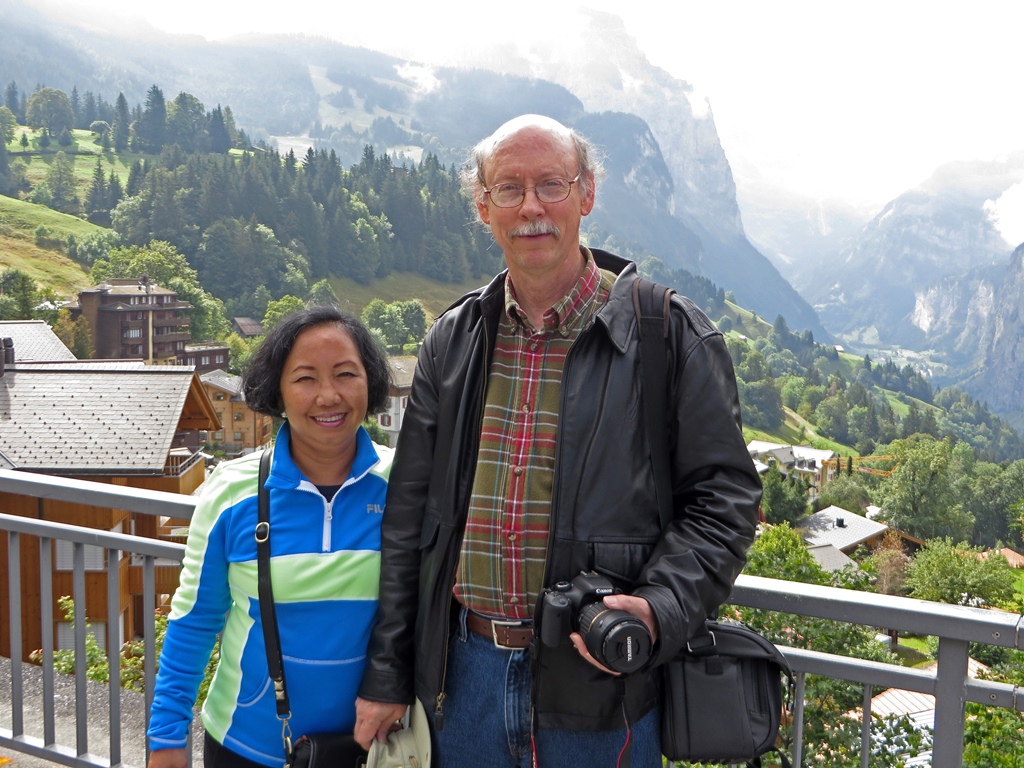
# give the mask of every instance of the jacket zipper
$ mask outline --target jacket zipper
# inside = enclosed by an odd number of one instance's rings
[[[454,586],[454,574],[453,574],[451,587],[448,592],[444,640],[442,659],[440,685],[435,701],[434,716],[435,728],[439,731],[443,729],[444,719],[444,702],[447,697],[445,690],[448,662],[450,640],[451,610]],[[486,320],[482,319],[484,341],[483,350],[483,362],[484,374],[481,378],[479,422],[477,432],[477,450],[479,445],[479,436],[483,418],[483,412],[486,394],[487,370],[488,365],[487,350],[490,349],[488,329]],[[461,551],[462,536],[457,547]],[[465,527],[463,524],[463,537]]]

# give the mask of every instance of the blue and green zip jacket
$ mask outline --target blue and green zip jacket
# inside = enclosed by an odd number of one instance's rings
[[[357,451],[349,477],[329,503],[290,458],[290,431],[285,424],[278,434],[268,481],[271,530],[271,572],[289,701],[293,739],[312,731],[352,731],[355,719],[354,703],[365,663],[367,643],[377,605],[380,562],[380,528],[393,449],[375,445],[362,427],[357,434]],[[214,739],[240,755],[267,766],[284,766],[282,729],[276,715],[272,685],[268,674],[257,587],[256,523],[259,452],[219,465],[205,484],[191,521],[179,587],[174,594],[156,682],[148,735],[151,750],[184,747],[197,693],[218,634],[223,632],[218,666],[202,711],[202,724]]]

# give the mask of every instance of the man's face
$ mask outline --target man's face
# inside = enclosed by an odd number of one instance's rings
[[[581,218],[591,211],[594,203],[593,184],[588,195],[581,192],[581,182],[573,183],[568,198],[558,203],[541,203],[532,187],[546,180],[554,178],[575,179],[580,171],[574,148],[559,137],[541,128],[532,126],[521,129],[502,142],[484,167],[485,187],[490,188],[499,183],[514,183],[528,187],[524,201],[515,208],[501,208],[493,204],[488,196],[477,205],[481,219],[490,226],[494,239],[502,250],[514,282],[517,274],[557,279],[576,273],[582,266],[579,250],[579,233]]]

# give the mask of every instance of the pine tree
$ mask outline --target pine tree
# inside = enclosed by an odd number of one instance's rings
[[[136,134],[142,150],[151,153],[159,153],[164,146],[167,128],[167,109],[162,90],[154,84],[148,91],[144,110],[136,128]]]
[[[111,170],[107,186],[107,196],[108,200],[107,205],[108,211],[112,211],[122,199],[124,196],[124,192],[120,178],[114,170]]]
[[[115,106],[115,115],[112,127],[113,133],[114,147],[116,151],[123,152],[128,148],[130,136],[131,117],[127,101],[123,93],[119,93]]]
[[[85,199],[85,210],[90,221],[104,224],[109,222],[109,194],[101,160],[97,160],[92,180]]]

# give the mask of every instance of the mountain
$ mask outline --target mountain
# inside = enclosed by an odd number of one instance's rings
[[[994,411],[1003,413],[1019,430],[1024,428],[1024,244],[1016,248],[1004,273],[1000,276],[997,289],[993,291],[991,333],[984,340],[984,363],[976,375],[964,384],[980,399],[986,401]]]
[[[527,46],[521,50],[508,50],[487,57],[488,65],[499,71],[548,80],[564,86],[591,112],[617,111],[634,115],[646,122],[654,142],[650,147],[652,157],[657,150],[671,181],[671,189],[643,188],[634,180],[626,185],[627,194],[654,211],[655,219],[643,242],[657,255],[670,262],[663,254],[678,253],[676,263],[733,291],[738,301],[770,319],[781,313],[793,329],[810,329],[821,342],[830,337],[811,308],[768,259],[751,244],[744,231],[731,168],[720,142],[709,102],[697,99],[692,85],[651,64],[626,31],[620,17],[591,9],[574,15],[572,30],[558,46]],[[614,231],[639,210],[626,199],[617,205],[606,226]],[[698,250],[695,254],[676,240],[679,230],[676,221],[697,238]],[[621,145],[602,141],[596,134],[592,138],[605,145],[610,160]],[[667,216],[675,221],[663,224]]]
[[[858,237],[865,226],[874,216],[877,210],[835,199],[818,199],[798,193],[765,179],[748,178],[738,192],[745,230],[752,244],[768,258],[801,295],[806,297],[814,287],[818,265],[835,257]]]
[[[929,312],[928,306],[938,301],[960,280],[988,267],[1006,265],[1012,246],[1003,238],[991,213],[992,205],[1006,190],[1024,180],[1024,155],[999,162],[977,163],[955,162],[939,168],[930,179],[887,204],[836,257],[818,261],[805,290],[826,326],[852,345],[880,343],[922,350],[934,346],[938,334],[947,334],[946,328],[928,319],[942,313]]]
[[[123,91],[130,104],[141,103],[149,86],[157,84],[169,100],[180,91],[190,92],[207,106],[230,105],[236,124],[252,137],[282,142],[296,136],[337,151],[343,162],[357,162],[364,143],[414,160],[427,150],[449,165],[463,159],[466,149],[505,120],[523,112],[542,112],[577,127],[606,150],[608,173],[599,192],[597,208],[586,223],[592,244],[619,245],[633,256],[655,255],[670,267],[690,270],[733,292],[737,300],[767,318],[783,315],[792,329],[810,329],[820,341],[829,337],[812,308],[744,235],[731,172],[707,103],[691,104],[692,87],[650,64],[615,16],[593,12],[579,15],[577,34],[556,50],[494,53],[476,67],[430,67],[320,38],[251,35],[215,44],[194,36],[166,35],[144,26],[118,32],[115,22],[97,15],[91,24],[44,15],[45,5],[16,0],[0,0],[0,20],[6,44],[0,51],[0,78],[26,89],[40,82],[67,91],[92,92],[111,102]]]

